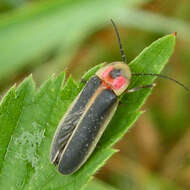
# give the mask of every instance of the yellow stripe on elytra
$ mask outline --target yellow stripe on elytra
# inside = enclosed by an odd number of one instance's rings
[[[98,88],[89,100],[89,101],[86,106],[85,109],[85,110],[82,115],[78,122],[78,123],[75,128],[66,145],[64,148],[62,154],[61,152],[61,156],[60,158],[61,160],[69,144],[72,139],[72,138],[74,135],[76,131],[77,130],[80,123],[83,119],[86,113],[87,113],[91,106],[94,102],[97,96],[101,93],[104,88],[100,85],[100,87],[98,87]],[[68,114],[67,116],[69,116]],[[80,168],[80,165],[79,166]]]

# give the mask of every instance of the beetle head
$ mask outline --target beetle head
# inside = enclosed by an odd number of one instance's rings
[[[122,62],[113,62],[103,67],[96,72],[96,75],[102,80],[106,87],[108,87],[112,89],[117,96],[121,95],[127,88],[129,85],[131,77],[131,72],[129,67],[126,63]]]

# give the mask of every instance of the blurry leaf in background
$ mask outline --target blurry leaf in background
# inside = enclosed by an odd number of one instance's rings
[[[45,53],[49,50],[56,46],[60,47],[62,52],[65,56],[75,49],[80,43],[94,27],[99,28],[104,25],[109,23],[109,19],[121,10],[120,9],[126,5],[131,5],[142,1],[120,0],[117,1],[113,0],[103,0],[92,1],[84,0],[80,1],[61,0],[51,1],[40,3],[41,4],[35,3],[17,10],[15,13],[2,15],[0,19],[0,50],[1,54],[0,59],[0,80],[8,74],[22,67],[34,58]],[[68,64],[66,61],[64,64]]]
[[[165,18],[165,17],[157,15],[147,12],[134,9],[128,7],[136,5],[146,1],[140,0],[133,1],[131,0],[102,0],[92,1],[84,0],[80,1],[60,0],[52,1],[37,3],[32,3],[19,9],[16,11],[1,16],[0,21],[0,50],[1,54],[0,59],[0,79],[1,79],[14,72],[19,70],[25,65],[29,65],[31,60],[46,53],[57,46],[59,50],[59,54],[61,54],[63,65],[67,65],[68,61],[67,58],[71,56],[73,51],[77,49],[81,43],[91,32],[109,24],[110,17],[114,19],[119,23],[125,26],[134,27],[142,29],[165,33],[170,33],[175,31],[179,32],[179,37],[189,39],[189,30],[190,28],[188,24],[178,20]]]

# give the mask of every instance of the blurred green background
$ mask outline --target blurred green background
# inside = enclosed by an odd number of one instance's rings
[[[147,46],[152,42],[162,36],[173,32],[177,32],[177,42],[175,52],[163,73],[179,80],[190,87],[190,0],[116,0],[98,0],[94,1],[88,0],[38,0],[0,0],[0,87],[1,97],[13,84],[17,84],[31,73],[38,86],[50,76],[54,73],[58,74],[65,69],[68,77],[71,73],[74,78],[78,80],[85,71],[97,64],[103,62],[109,62],[121,60],[118,46],[113,28],[109,20],[112,18],[117,24],[126,54],[128,62],[133,59]],[[136,123],[135,125],[115,147],[121,151],[113,156],[101,170],[96,175],[94,180],[85,188],[91,190],[105,190],[109,189],[134,190],[183,190],[190,189],[190,106],[190,101],[189,94],[179,87],[169,81],[163,80],[157,80],[157,86],[142,109],[147,110]]]

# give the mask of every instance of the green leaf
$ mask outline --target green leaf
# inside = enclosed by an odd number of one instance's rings
[[[0,108],[0,147],[0,186],[7,190],[34,190],[38,189],[45,190],[79,190],[91,179],[94,174],[117,150],[112,149],[112,146],[123,136],[136,120],[142,112],[139,110],[150,92],[150,89],[144,89],[137,92],[125,95],[122,99],[122,104],[118,107],[117,111],[92,155],[81,169],[72,175],[63,176],[57,172],[55,167],[50,162],[49,157],[50,145],[55,131],[58,124],[68,107],[80,91],[79,85],[71,78],[69,78],[62,89],[62,85],[64,78],[64,73],[56,78],[52,77],[35,93],[34,82],[31,77],[27,78],[16,90],[14,86],[3,99]],[[133,73],[159,73],[163,68],[170,57],[173,51],[175,43],[175,35],[168,35],[156,41],[147,48],[135,59],[129,64]],[[134,77],[131,83],[131,87],[152,83],[155,77]],[[87,79],[95,73],[99,66],[96,66],[83,77]]]

